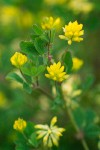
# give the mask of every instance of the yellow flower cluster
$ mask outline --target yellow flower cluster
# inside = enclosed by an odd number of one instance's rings
[[[14,20],[16,17],[17,19],[18,9],[18,8],[11,6],[3,6],[2,8],[1,6],[0,12],[1,16],[0,17],[1,23],[3,23],[3,25],[7,25],[11,23],[13,19]]]
[[[12,65],[16,66],[18,68],[25,64],[27,61],[27,57],[24,55],[18,52],[14,52],[16,53],[11,57],[10,62],[11,60]]]
[[[24,11],[14,6],[4,6],[0,8],[0,18],[1,24],[5,25],[3,26],[8,26],[9,24],[14,23],[18,26],[21,27],[28,27],[32,25],[33,23],[34,18],[33,20],[33,14],[30,12],[26,10],[24,10]]]
[[[60,137],[61,135],[62,137],[62,132],[66,131],[65,130],[64,128],[60,128],[55,125],[57,121],[57,117],[53,117],[51,121],[50,126],[46,125],[39,124],[34,127],[37,129],[38,129],[36,133],[37,133],[38,137],[37,135],[37,139],[39,139],[43,138],[43,142],[44,146],[52,147],[53,145],[58,146],[59,142],[58,144]]]
[[[14,129],[21,132],[26,128],[27,124],[25,120],[18,118],[19,119],[15,121],[13,127]]]
[[[63,30],[65,34],[66,35],[59,35],[60,40],[61,39],[68,40],[68,44],[71,45],[72,43],[72,41],[79,42],[83,40],[84,39],[79,36],[85,35],[84,34],[84,30],[82,30],[83,26],[83,24],[78,24],[78,22],[76,21],[74,22],[69,22],[69,24],[64,26],[66,27],[64,28],[63,29]]]
[[[75,71],[79,70],[82,66],[84,62],[82,62],[84,61],[78,58],[75,57],[71,60],[73,61],[73,65],[72,70],[76,70]]]
[[[71,9],[75,14],[82,13],[86,14],[92,11],[94,7],[93,5],[94,4],[87,0],[70,0],[69,4],[68,5],[69,9]]]
[[[47,70],[49,74],[45,74],[46,77],[56,81],[61,82],[66,79],[68,75],[67,76],[65,71],[64,73],[64,66],[61,66],[61,62],[56,63],[58,64],[55,63],[52,65],[49,66],[51,67],[47,67]]]
[[[41,25],[44,30],[49,30],[56,27],[58,24],[59,26],[60,20],[60,18],[57,18],[55,21],[53,17],[45,17]]]

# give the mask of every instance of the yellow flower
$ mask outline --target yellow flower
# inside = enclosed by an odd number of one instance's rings
[[[69,24],[64,26],[66,27],[64,28],[63,29],[63,30],[65,34],[66,35],[59,35],[60,40],[61,39],[68,40],[68,44],[71,45],[72,43],[72,41],[79,42],[83,40],[84,39],[79,36],[85,35],[84,34],[84,30],[82,30],[83,24],[78,24],[78,22],[76,21],[74,22],[69,22]]]
[[[1,14],[0,18],[1,22],[3,25],[7,25],[15,21],[16,21],[19,11],[17,7],[11,6],[2,6],[4,7],[0,8],[0,16]]]
[[[39,139],[43,138],[43,142],[44,146],[52,147],[53,145],[58,146],[59,142],[58,144],[60,137],[61,135],[62,137],[62,132],[66,131],[65,130],[64,128],[60,128],[54,124],[57,122],[57,117],[53,117],[51,121],[50,126],[46,125],[39,124],[34,127],[37,129],[38,129],[36,133],[37,133],[38,137],[37,135],[37,139]]]
[[[41,25],[44,30],[49,30],[56,27],[58,24],[59,26],[60,20],[60,18],[57,18],[55,21],[53,17],[45,17]]]
[[[25,27],[26,28],[32,26],[33,22],[34,18],[33,20],[33,16],[31,12],[27,11],[23,10],[25,11],[21,10],[19,10],[19,16],[16,21],[17,21],[18,26],[21,27]],[[26,18],[27,18],[27,19],[26,20]]]
[[[11,58],[10,60],[12,64],[13,65],[19,68],[20,66],[24,65],[27,61],[27,57],[24,55],[18,52],[16,52]]]
[[[76,71],[80,69],[82,66],[84,62],[82,62],[84,61],[78,58],[75,57],[71,60],[73,61],[73,65],[72,70],[76,70]]]
[[[51,67],[47,67],[47,70],[49,74],[45,74],[46,77],[56,81],[61,82],[66,79],[68,75],[67,76],[65,71],[64,73],[64,66],[61,66],[61,62],[56,63],[58,64],[55,63],[52,65],[49,66]]]
[[[26,128],[27,124],[25,120],[18,118],[19,119],[15,121],[13,127],[14,129],[21,132]]]

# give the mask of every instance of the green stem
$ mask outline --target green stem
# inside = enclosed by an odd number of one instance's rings
[[[48,97],[52,100],[54,100],[54,96],[53,98],[51,94],[50,94],[45,90],[38,86],[36,89],[38,89],[38,90],[46,95],[48,96],[46,97]]]
[[[37,75],[36,80],[36,85],[39,86],[39,80]]]
[[[50,54],[51,40],[51,29],[49,35],[48,33],[49,38],[49,41],[47,45],[48,51],[48,60],[51,64],[52,62],[51,63],[52,56]]]
[[[28,141],[28,139],[24,133],[23,131],[22,134],[26,141]]]
[[[69,117],[74,127],[78,134],[79,132],[80,134],[80,130],[75,120],[71,110],[70,108],[65,109],[67,110]],[[84,136],[81,140],[81,142],[84,148],[84,150],[89,150],[88,146],[84,138]]]
[[[81,142],[85,150],[89,150],[89,149],[86,142],[84,138],[81,140]]]
[[[80,132],[80,130],[78,126],[77,125],[72,113],[70,108],[68,108],[66,109],[72,123],[74,127],[77,132]]]
[[[19,67],[19,70],[25,81],[30,83],[31,82],[27,79],[26,78],[24,74],[23,73]]]

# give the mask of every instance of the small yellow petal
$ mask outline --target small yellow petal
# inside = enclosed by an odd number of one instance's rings
[[[57,117],[56,116],[52,118],[50,126],[53,126],[57,121]]]

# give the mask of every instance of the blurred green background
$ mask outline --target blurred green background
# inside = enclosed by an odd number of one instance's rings
[[[7,73],[14,68],[10,62],[10,58],[14,52],[20,50],[19,46],[20,40],[29,40],[29,34],[31,33],[33,24],[40,24],[44,16],[53,16],[54,18],[59,17],[61,18],[61,23],[59,28],[57,32],[54,47],[54,52],[55,58],[58,58],[62,50],[66,49],[66,41],[61,41],[58,37],[59,34],[62,34],[62,27],[70,21],[74,21],[76,20],[84,25],[85,34],[84,37],[84,41],[80,43],[76,43],[71,46],[69,50],[72,50],[73,55],[82,59],[83,59],[84,63],[83,69],[81,70],[80,74],[84,82],[88,75],[92,75],[94,79],[94,82],[91,88],[87,90],[83,97],[81,98],[81,102],[84,107],[92,107],[100,116],[99,106],[100,108],[100,86],[99,82],[100,78],[100,57],[99,53],[100,49],[100,0],[0,0],[0,150],[13,150],[15,147],[14,142],[13,142],[16,137],[12,127],[14,120],[20,117],[24,118],[25,120],[29,120],[38,122],[42,122],[54,114],[59,116],[59,118],[62,118],[63,114],[61,110],[51,110],[50,106],[46,97],[39,92],[35,91],[30,95],[26,93],[18,83],[14,82],[10,82],[5,79]]]

